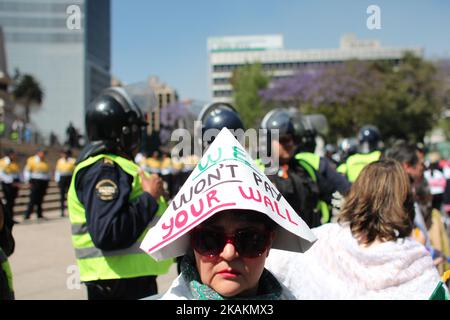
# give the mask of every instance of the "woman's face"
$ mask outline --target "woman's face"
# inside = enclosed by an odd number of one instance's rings
[[[245,220],[233,214],[224,213],[216,215],[218,217],[201,227],[202,232],[215,232],[229,236],[237,235],[236,233],[244,233],[248,231],[267,235],[268,241],[260,256],[250,258],[240,255],[233,241],[229,241],[223,247],[217,255],[209,256],[202,255],[194,248],[196,264],[202,283],[210,287],[224,297],[256,295],[258,288],[258,283],[264,268],[266,258],[273,240],[274,232],[268,233],[264,224]]]

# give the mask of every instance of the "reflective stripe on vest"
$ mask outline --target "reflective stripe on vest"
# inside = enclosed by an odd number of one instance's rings
[[[6,255],[0,247],[0,265],[1,269],[5,272],[7,278],[8,284],[8,288],[12,297],[14,297],[13,282],[13,277],[9,263]]]
[[[349,181],[353,183],[357,178],[364,167],[371,163],[379,160],[381,156],[381,151],[375,151],[368,154],[355,154],[349,157],[346,162],[347,167],[347,171],[346,173]]]
[[[316,172],[320,171],[319,170],[320,162],[320,156],[313,153],[303,152],[295,155],[295,159],[299,161],[298,162],[308,173],[314,182],[317,183],[317,177]],[[330,214],[328,204],[322,200],[318,200],[317,208],[321,213],[321,223],[324,224],[330,221]]]
[[[320,160],[320,156],[317,155],[313,153],[307,152],[302,152],[295,155],[295,159],[299,160],[303,160],[305,161],[317,171],[319,171]]]
[[[173,259],[157,262],[138,247],[145,236],[150,226],[142,233],[137,242],[128,248],[117,250],[102,250],[96,247],[88,231],[84,206],[79,200],[75,188],[75,181],[77,173],[82,169],[87,167],[104,158],[110,159],[118,165],[128,174],[133,177],[132,190],[129,197],[129,201],[133,201],[143,193],[141,179],[138,172],[139,168],[136,164],[129,160],[118,156],[108,154],[91,157],[78,164],[74,172],[68,194],[68,203],[72,232],[72,239],[79,268],[81,281],[88,281],[138,277],[152,275],[157,275],[167,273]],[[159,206],[157,215],[161,215],[168,206],[162,196],[158,202]]]

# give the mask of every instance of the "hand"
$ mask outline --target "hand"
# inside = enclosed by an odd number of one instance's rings
[[[143,190],[143,191],[148,193],[157,201],[164,191],[163,185],[163,181],[157,174],[153,174],[149,177],[145,176],[144,172],[139,170],[139,174],[142,180],[141,182]]]

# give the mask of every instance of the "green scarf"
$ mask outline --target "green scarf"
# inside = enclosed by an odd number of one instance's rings
[[[208,286],[202,283],[198,272],[192,257],[186,254],[181,263],[181,273],[183,278],[188,284],[191,292],[195,300],[281,300],[282,287],[276,278],[268,271],[265,268],[259,281],[258,292],[257,296],[247,297],[240,297],[227,298],[222,296]]]

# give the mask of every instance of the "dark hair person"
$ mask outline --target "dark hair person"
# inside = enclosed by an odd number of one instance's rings
[[[430,255],[425,247],[412,238],[414,208],[410,183],[407,175],[401,164],[393,160],[383,160],[372,163],[365,167],[353,185],[345,200],[337,223],[331,223],[311,230],[319,240],[305,254],[286,254],[273,249],[266,265],[295,295],[297,299],[428,299],[433,296],[437,289],[444,297],[448,290],[441,282]]]

